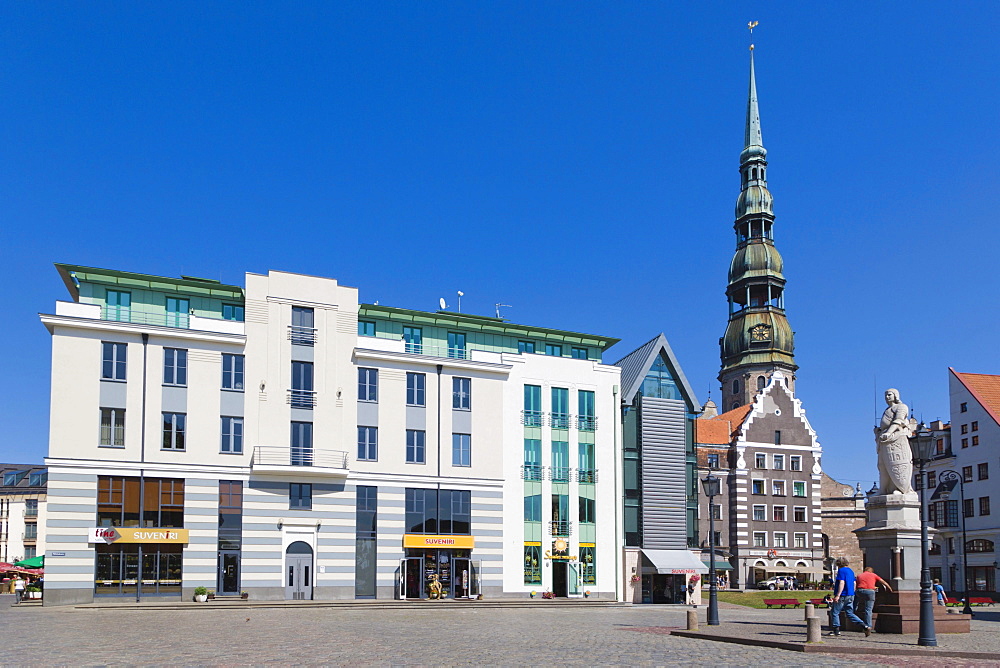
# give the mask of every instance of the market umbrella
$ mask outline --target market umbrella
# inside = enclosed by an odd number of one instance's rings
[[[36,569],[44,567],[44,555],[40,555],[35,557],[15,562],[13,565],[17,567]]]

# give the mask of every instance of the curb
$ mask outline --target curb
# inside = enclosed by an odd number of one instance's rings
[[[947,650],[934,648],[916,649],[886,648],[873,646],[831,645],[822,642],[812,644],[767,640],[735,636],[725,636],[697,631],[673,630],[670,635],[728,643],[773,648],[806,653],[865,655],[938,657],[996,660],[998,656],[994,653]]]

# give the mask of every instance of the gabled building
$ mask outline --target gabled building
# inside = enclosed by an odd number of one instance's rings
[[[690,549],[698,546],[697,504],[698,484],[695,474],[694,419],[698,405],[693,391],[664,335],[660,334],[616,363],[621,369],[621,401],[623,432],[622,479],[625,551],[626,599],[638,603],[685,603],[685,590],[692,576],[708,570]]]

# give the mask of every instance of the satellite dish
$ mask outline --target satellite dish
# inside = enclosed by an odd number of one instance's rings
[[[446,310],[448,307],[444,298],[443,297],[439,299],[440,310]]]

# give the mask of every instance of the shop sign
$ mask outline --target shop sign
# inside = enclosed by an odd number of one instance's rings
[[[413,534],[404,534],[403,539],[403,548],[443,548],[466,549],[473,549],[475,541],[474,536],[459,535],[435,535]]]
[[[99,527],[91,529],[88,539],[88,543],[93,544],[168,544],[187,543],[189,535],[188,529],[170,528],[152,528]]]
[[[699,572],[695,569],[671,569],[671,574],[693,574]]]

